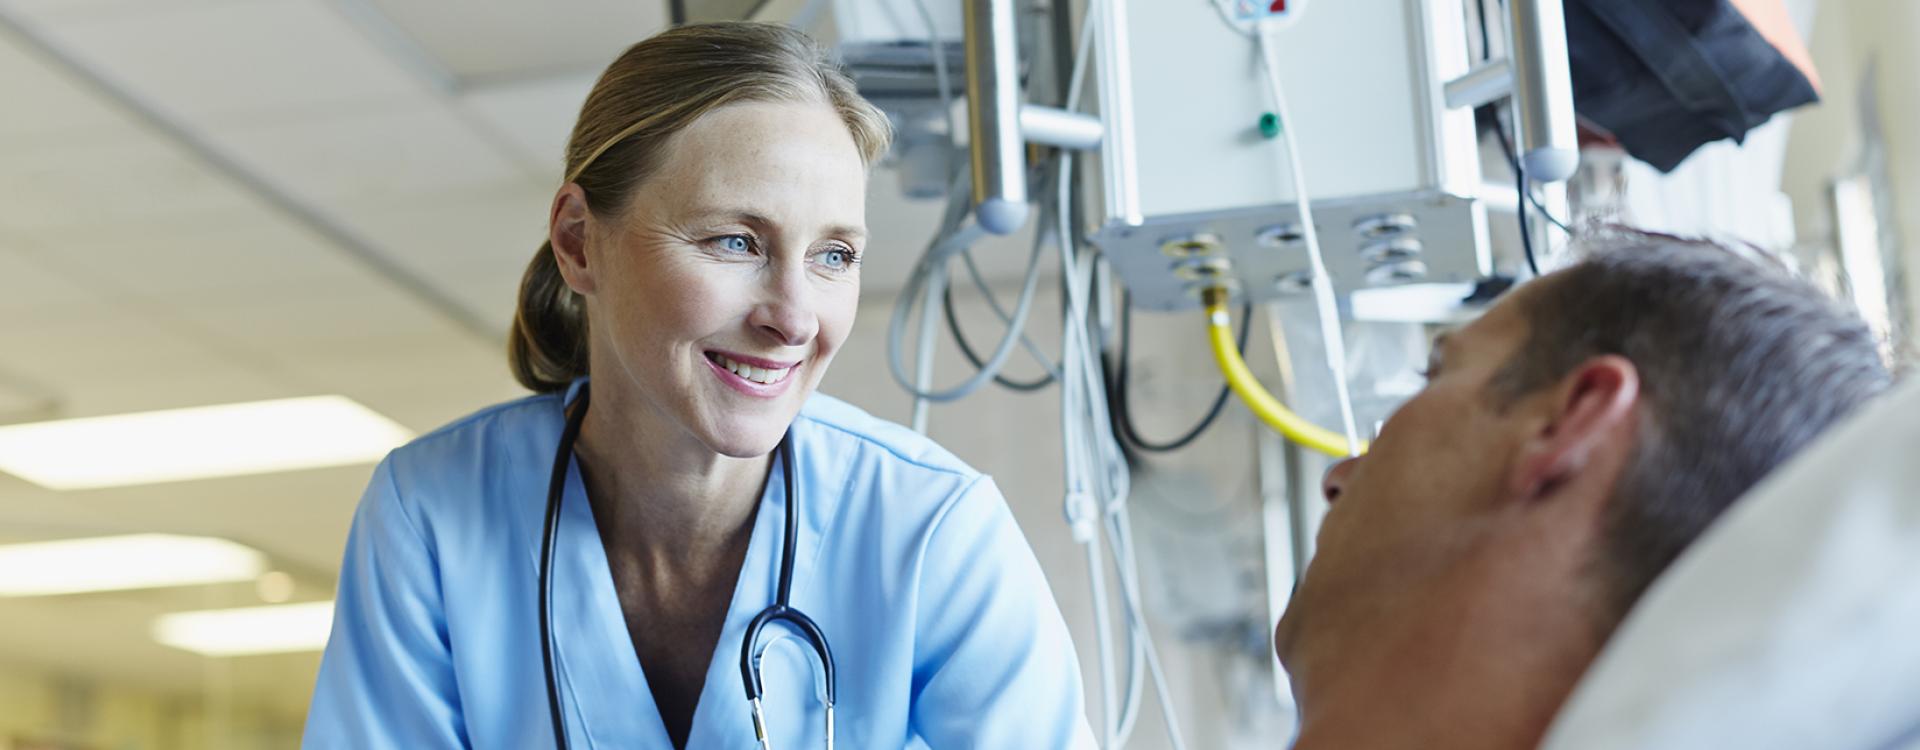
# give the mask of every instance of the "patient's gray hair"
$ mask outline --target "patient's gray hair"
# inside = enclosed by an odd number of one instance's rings
[[[1607,514],[1603,553],[1595,562],[1603,586],[1601,624],[1609,632],[1657,576],[1736,499],[1834,423],[1889,387],[1892,379],[1878,339],[1859,316],[1778,265],[1716,243],[1611,228],[1581,240],[1581,260],[1542,279],[1542,292],[1518,299],[1531,328],[1526,342],[1490,383],[1493,398],[1501,404],[1555,382],[1590,357],[1609,354],[1627,357],[1639,372],[1644,412],[1634,458],[1620,479]]]

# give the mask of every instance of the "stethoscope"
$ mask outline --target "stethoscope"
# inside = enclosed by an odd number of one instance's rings
[[[798,496],[790,429],[778,445],[786,494],[784,538],[776,601],[753,617],[744,634],[741,655],[741,673],[751,710],[756,737],[763,750],[771,750],[762,707],[760,635],[767,624],[783,620],[802,632],[820,659],[825,685],[824,703],[826,748],[834,748],[835,665],[824,633],[812,619],[789,605],[796,540]],[[589,393],[587,385],[583,383],[570,410],[553,463],[547,503],[539,576],[539,610],[547,693],[556,746],[563,750],[569,746],[562,716],[554,669],[550,606],[552,566],[559,514],[572,451],[588,407]]]

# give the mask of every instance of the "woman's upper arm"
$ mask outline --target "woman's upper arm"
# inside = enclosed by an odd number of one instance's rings
[[[455,680],[433,548],[401,498],[390,455],[376,470],[355,514],[340,571],[332,629],[319,672],[303,743],[307,748],[418,748],[467,746]]]
[[[912,719],[915,731],[934,748],[1056,748],[1089,746],[1093,740],[1085,718],[1081,676],[1067,628],[1035,557],[993,481],[980,476],[948,504],[929,537],[922,562],[918,606]]]

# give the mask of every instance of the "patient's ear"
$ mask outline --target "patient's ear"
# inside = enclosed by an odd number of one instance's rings
[[[1581,486],[1602,489],[1596,496],[1607,496],[1634,443],[1638,416],[1639,390],[1638,373],[1632,362],[1618,355],[1598,355],[1581,363],[1538,398],[1535,404],[1539,418],[1523,444],[1509,481],[1514,496],[1528,500],[1549,498],[1566,487]]]

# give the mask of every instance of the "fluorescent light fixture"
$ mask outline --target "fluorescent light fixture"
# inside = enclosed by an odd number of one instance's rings
[[[0,597],[48,595],[217,583],[253,580],[268,568],[266,557],[254,549],[223,539],[162,534],[137,534],[6,545],[0,547]]]
[[[54,490],[75,490],[369,463],[412,438],[410,430],[344,396],[333,395],[221,405],[26,424],[0,427],[0,470]]]
[[[327,642],[333,615],[333,603],[328,601],[306,603],[172,613],[155,618],[151,630],[153,638],[162,644],[212,657],[218,657],[322,650]]]

